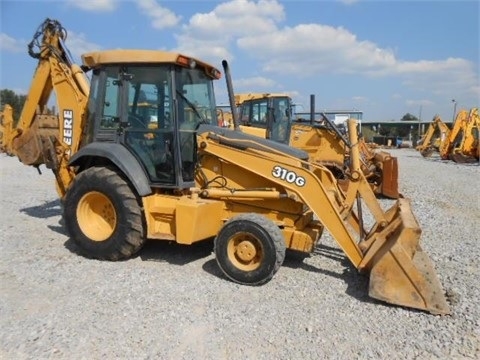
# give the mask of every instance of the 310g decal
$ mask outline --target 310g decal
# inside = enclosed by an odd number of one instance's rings
[[[275,178],[279,178],[289,183],[297,185],[298,187],[302,187],[305,185],[306,181],[304,177],[298,175],[294,172],[279,166],[274,166],[273,171],[272,169],[272,174]]]

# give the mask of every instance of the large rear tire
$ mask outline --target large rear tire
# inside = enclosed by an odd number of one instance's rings
[[[258,214],[253,214],[241,214],[231,219],[224,225],[215,239],[214,244],[214,250],[217,262],[220,268],[227,277],[236,282],[247,285],[260,285],[269,281],[279,269],[285,258],[286,248],[284,238],[279,228],[270,220]]]
[[[116,261],[130,257],[141,249],[145,241],[142,213],[138,200],[126,181],[114,169],[103,167],[92,167],[82,172],[76,177],[66,195],[64,206],[64,214],[66,229],[74,243],[79,246],[86,257]]]

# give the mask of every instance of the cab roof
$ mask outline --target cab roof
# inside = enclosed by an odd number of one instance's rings
[[[237,105],[240,105],[246,101],[273,98],[282,98],[289,97],[287,94],[283,93],[241,93],[235,95],[235,101]]]
[[[82,63],[90,68],[94,68],[100,65],[109,64],[150,64],[154,63],[161,64],[177,64],[184,67],[190,67],[193,62],[198,66],[203,67],[206,71],[206,73],[215,78],[220,78],[221,72],[213,66],[207,63],[187,55],[175,52],[171,52],[155,50],[125,49],[117,49],[113,50],[108,50],[86,53],[82,55]]]

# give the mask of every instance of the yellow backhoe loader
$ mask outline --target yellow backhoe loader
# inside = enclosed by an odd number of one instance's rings
[[[287,248],[307,253],[313,252],[324,230],[329,231],[352,264],[361,272],[370,273],[369,294],[376,299],[437,314],[448,314],[450,310],[431,262],[419,245],[421,231],[407,199],[401,198],[388,210],[383,211],[361,171],[355,120],[349,121],[349,138],[351,145],[351,184],[346,192],[338,187],[336,179],[326,167],[309,162],[307,152],[283,144],[217,126],[213,82],[221,76],[220,71],[205,62],[182,54],[158,51],[117,49],[83,54],[81,67],[73,62],[65,45],[66,32],[58,21],[47,19],[40,27],[29,47],[38,64],[18,125],[14,127],[10,123],[11,108],[6,108],[2,142],[3,148],[20,159],[24,164],[38,167],[43,164],[55,174],[58,193],[62,201],[65,226],[70,238],[87,257],[114,260],[129,258],[140,250],[147,239],[190,244],[212,238],[216,260],[226,277],[241,284],[260,285],[270,280],[282,264]],[[51,91],[55,92],[59,113],[55,116],[42,114],[38,109],[46,106]],[[138,104],[146,102],[156,104],[156,115],[141,116]],[[373,215],[371,223],[363,220],[367,209]],[[149,126],[152,116],[156,116],[157,127]],[[231,80],[226,78],[232,100]],[[91,72],[91,81],[86,76],[86,72]]]
[[[293,120],[292,112],[292,100],[288,95],[279,93],[246,93],[235,95],[235,102],[239,116],[239,126],[245,132],[280,142],[305,151],[309,154],[310,161],[326,166],[331,170],[343,186],[348,186],[350,177],[348,164],[350,160],[349,153],[350,145],[344,134],[323,114],[322,124],[313,120],[313,108],[310,121]],[[363,138],[359,137],[359,144],[361,168],[370,185],[377,195],[395,199],[400,197],[398,186],[398,163],[396,158],[386,151],[374,151],[368,147]],[[228,124],[233,127],[232,113],[219,112],[219,123]],[[314,103],[313,94],[310,100]]]
[[[419,144],[415,148],[425,157],[430,157],[435,151],[439,151],[440,147],[444,144],[448,137],[449,137],[450,131],[449,127],[441,120],[440,116],[436,115],[433,119],[422,138],[419,140]]]
[[[439,150],[441,158],[444,160],[452,160],[459,163],[475,162],[479,160],[479,151],[478,146],[479,142],[480,122],[478,112],[478,108],[472,108],[469,112],[466,110],[460,110],[457,116],[450,132],[445,141],[441,143]]]

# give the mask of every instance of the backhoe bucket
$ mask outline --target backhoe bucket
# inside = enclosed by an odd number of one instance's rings
[[[385,228],[373,235],[373,239],[369,239],[360,245],[361,248],[369,247],[365,254],[364,261],[368,261],[370,270],[369,295],[374,298],[397,305],[424,310],[434,314],[449,314],[450,310],[445,298],[443,290],[430,259],[419,245],[421,230],[411,210],[410,205],[407,199],[400,199],[386,214],[391,220]]]
[[[400,197],[398,189],[398,162],[396,157],[392,157],[389,153],[383,152],[379,152],[375,154],[374,159],[375,163],[380,165],[382,172],[381,194],[389,198],[396,199]]]
[[[474,156],[472,156],[466,155],[460,152],[454,152],[456,153],[450,154],[450,159],[457,163],[474,163],[479,161],[479,159]]]
[[[429,148],[425,149],[420,151],[420,152],[423,157],[431,157],[432,155],[435,151],[433,148]]]
[[[10,155],[10,152],[8,148],[8,143],[10,139],[11,141],[11,137],[13,130],[13,108],[9,105],[5,105],[4,109],[0,114],[0,152],[4,152]]]

